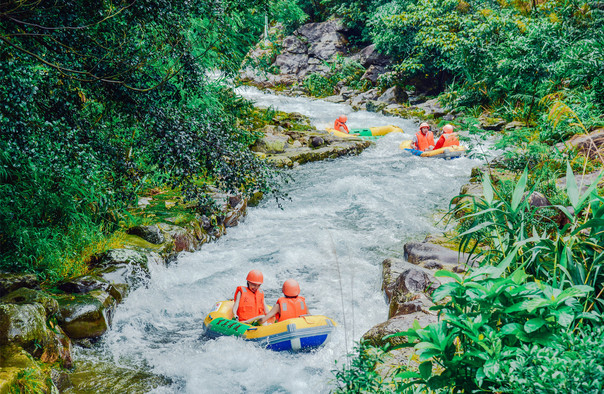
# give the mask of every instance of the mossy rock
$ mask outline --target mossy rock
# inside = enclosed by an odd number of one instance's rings
[[[41,304],[44,308],[46,313],[46,317],[50,317],[56,314],[59,308],[56,300],[49,294],[39,290],[35,290],[23,287],[16,290],[1,298],[0,297],[0,302],[14,304]]]
[[[109,324],[105,311],[104,303],[91,295],[86,294],[82,295],[71,295],[57,296],[57,300],[59,304],[60,310],[58,321],[60,325],[68,336],[73,339],[90,338],[95,338],[100,336],[108,330]]]
[[[33,304],[0,304],[0,345],[6,345],[12,343],[17,344],[25,348],[30,349],[36,343],[41,343],[47,338],[46,327],[46,312],[44,308],[41,304],[35,303]]]

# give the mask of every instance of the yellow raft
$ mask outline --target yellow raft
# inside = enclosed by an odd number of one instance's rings
[[[351,129],[350,133],[346,133],[330,128],[325,129],[333,135],[337,136],[341,138],[352,138],[359,137],[369,139],[374,139],[383,136],[392,132],[403,132],[402,128],[392,125],[373,127],[362,129]]]
[[[451,159],[460,157],[464,155],[466,151],[466,147],[462,146],[450,146],[430,151],[424,151],[418,150],[411,148],[412,140],[406,140],[401,143],[399,147],[401,149],[409,152],[417,156],[424,157],[438,158]]]
[[[319,315],[307,315],[263,326],[255,326],[234,320],[232,310],[234,304],[233,300],[217,302],[211,312],[205,317],[203,325],[206,335],[210,337],[215,337],[227,335],[240,337],[246,340],[254,341],[269,349],[277,351],[294,351],[315,349],[325,344],[337,325],[332,319]]]

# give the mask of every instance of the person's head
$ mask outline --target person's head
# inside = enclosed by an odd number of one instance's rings
[[[289,279],[284,282],[282,289],[283,294],[287,297],[291,298],[296,297],[299,295],[300,291],[300,287],[297,281],[292,279]]]
[[[341,115],[338,117],[338,121],[342,123],[346,123],[347,121],[347,117],[345,115]]]
[[[450,124],[446,124],[443,128],[443,133],[447,134],[448,133],[452,133],[454,131],[454,127]]]
[[[256,270],[251,270],[248,274],[246,278],[247,282],[247,286],[249,290],[255,293],[261,285],[263,282],[263,275],[260,271]]]
[[[424,122],[420,124],[420,130],[423,134],[427,134],[427,133],[430,129],[430,125],[428,123]]]

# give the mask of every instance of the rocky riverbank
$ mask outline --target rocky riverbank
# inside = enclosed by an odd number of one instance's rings
[[[62,391],[70,386],[70,373],[73,367],[72,346],[90,346],[110,328],[115,310],[130,292],[147,283],[155,266],[168,266],[182,252],[192,252],[224,235],[230,227],[236,226],[246,215],[248,204],[256,203],[256,199],[246,200],[239,196],[229,195],[210,187],[209,191],[221,209],[219,214],[209,217],[197,214],[176,195],[159,192],[140,197],[138,207],[133,208],[133,213],[154,223],[129,228],[119,248],[111,249],[92,257],[88,263],[87,275],[69,279],[49,287],[33,275],[0,273],[0,394],[16,389],[20,390],[35,386],[40,393]],[[262,135],[250,149],[278,167],[292,167],[308,162],[329,159],[349,154],[358,154],[372,142],[353,138],[342,139],[311,127],[309,120],[302,115],[274,112],[267,125],[258,130]]]

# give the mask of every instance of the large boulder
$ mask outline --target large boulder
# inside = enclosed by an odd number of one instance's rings
[[[389,104],[401,104],[407,101],[408,98],[406,93],[403,89],[398,86],[393,86],[385,91],[377,100]]]
[[[283,153],[287,146],[289,138],[288,136],[284,135],[266,134],[265,136],[258,140],[251,146],[251,150],[255,152],[268,153],[274,154],[277,153]]]
[[[575,135],[565,143],[567,147],[577,148],[580,153],[593,159],[599,158],[601,161],[604,156],[604,128],[599,128],[586,135],[580,134]]]
[[[304,39],[308,42],[315,42],[323,40],[327,36],[333,33],[345,34],[348,30],[343,23],[341,19],[335,19],[329,21],[317,23],[312,23],[306,24],[298,28],[294,33],[294,35]]]
[[[375,85],[380,75],[384,74],[385,70],[386,70],[385,67],[373,65],[370,65],[365,72],[361,78],[361,80],[365,80],[369,81],[373,85]]]
[[[183,251],[193,252],[199,248],[200,244],[199,239],[195,236],[194,231],[190,231],[187,229],[179,226],[166,223],[161,223],[157,225],[166,238],[170,240],[173,244],[173,252],[176,253]],[[147,261],[153,260],[157,263],[160,263],[161,258],[157,253],[149,252],[153,255],[146,255]]]
[[[439,320],[436,315],[429,315],[419,312],[418,312],[407,315],[397,316],[375,326],[363,335],[362,340],[367,341],[372,345],[377,347],[381,347],[387,344],[394,345],[398,345],[408,343],[408,338],[405,336],[400,336],[387,339],[383,338],[388,335],[406,331],[413,327],[414,320],[417,320],[420,326],[424,327]]]
[[[16,344],[11,344],[9,345],[0,345],[0,393],[4,394],[15,392],[16,383],[20,376],[23,370],[32,370],[37,368],[36,363],[28,353]]]
[[[388,66],[391,62],[391,60],[388,56],[381,53],[376,50],[375,44],[371,44],[360,51],[351,57],[353,60],[357,60],[363,67],[368,68],[373,65],[378,66],[384,67]]]
[[[6,345],[10,343],[17,344],[28,350],[33,349],[35,344],[42,342],[47,337],[46,328],[46,313],[44,307],[40,304],[34,303],[32,304],[0,304],[0,345]]]
[[[32,289],[39,289],[39,282],[36,276],[32,274],[22,274],[4,273],[0,273],[0,297],[1,297],[19,288],[24,287]]]
[[[20,288],[1,298],[0,297],[0,302],[10,304],[39,304],[43,306],[45,311],[46,317],[50,317],[54,315],[58,312],[58,304],[56,300],[48,294],[42,291],[25,288]]]
[[[62,291],[66,293],[87,293],[93,290],[106,290],[110,285],[108,281],[98,276],[89,274],[65,280],[57,284],[57,288]]]
[[[423,265],[436,262],[445,269],[448,269],[455,272],[465,272],[467,268],[466,263],[468,256],[467,254],[458,252],[444,247],[440,245],[433,244],[429,242],[409,242],[404,245],[405,258],[411,263],[416,265],[421,264]]]
[[[308,52],[308,48],[306,44],[296,36],[286,36],[281,43],[282,53],[302,54],[306,54]]]
[[[274,65],[278,66],[281,74],[297,74],[308,67],[309,57],[307,54],[298,54],[282,53],[276,57]]]
[[[109,319],[106,313],[105,303],[89,294],[68,295],[57,296],[60,310],[58,317],[59,324],[68,336],[73,339],[92,338],[96,338],[105,333],[109,326]]]
[[[128,229],[128,233],[134,235],[138,236],[144,239],[144,240],[153,244],[162,244],[165,240],[164,236],[157,225],[141,225],[143,226],[138,226]]]
[[[149,266],[151,264],[160,265],[165,263],[161,256],[155,252],[126,249],[112,249],[93,258],[91,262],[91,267],[94,272],[110,283],[117,284],[126,284],[132,288],[136,288],[147,283],[150,275]]]

